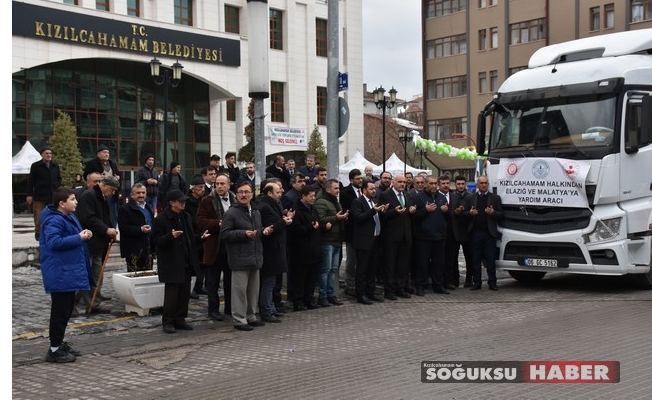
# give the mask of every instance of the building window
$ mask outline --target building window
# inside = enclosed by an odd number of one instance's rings
[[[225,28],[225,32],[238,34],[240,33],[239,14],[240,8],[228,5],[225,5],[224,8]]]
[[[270,9],[270,49],[283,50],[283,23],[282,18],[283,16],[282,11]]]
[[[487,5],[487,0],[478,0],[478,8],[485,8]]]
[[[491,31],[491,48],[494,49],[498,47],[498,28],[496,27],[492,27],[490,31]]]
[[[631,0],[631,21],[632,23],[650,20],[652,19],[652,0]]]
[[[614,28],[615,24],[615,12],[614,5],[613,3],[611,4],[606,4],[604,7],[604,27],[607,29]]]
[[[318,125],[326,125],[327,98],[327,87],[317,87],[317,121]]]
[[[316,56],[327,57],[328,52],[327,43],[327,20],[316,18]]]
[[[78,0],[63,0],[64,4],[78,5]]]
[[[467,117],[461,117],[459,118],[454,118],[438,120],[434,120],[434,134],[435,140],[441,140],[450,139],[453,133],[467,133]],[[429,128],[430,126],[430,120],[429,122]]]
[[[518,23],[510,24],[510,44],[512,45],[546,39],[546,19],[544,18],[528,21]]]
[[[479,72],[478,76],[479,84],[479,93],[486,93],[487,91],[487,76],[486,72]]]
[[[467,50],[466,47],[466,34],[462,34],[453,36],[435,39],[427,42],[427,50],[428,58],[438,58],[461,54],[465,54]]]
[[[498,89],[498,72],[497,70],[494,70],[490,71],[490,89],[492,93],[495,93]]]
[[[432,80],[428,81],[427,86],[428,100],[449,98],[454,97],[465,96],[467,93],[467,81],[466,76],[458,76],[454,77],[450,77]]]
[[[236,121],[236,100],[227,100],[226,103],[226,120],[229,121]]]
[[[96,10],[107,11],[109,11],[109,1],[107,0],[96,0]]]
[[[486,50],[487,46],[487,34],[485,29],[483,29],[478,31],[479,39],[479,50],[482,51]]]
[[[527,69],[527,66],[517,66],[519,67],[515,67],[509,68],[509,76],[513,75],[514,74],[519,71]]]
[[[174,4],[175,24],[190,26],[194,25],[192,24],[192,0],[174,0]]]
[[[590,16],[590,31],[598,31],[600,28],[600,7],[592,7],[589,12]]]
[[[131,16],[135,16],[138,17],[140,16],[140,11],[139,13],[140,7],[140,0],[127,0],[127,14]]]
[[[284,85],[282,82],[278,82],[270,81],[271,97],[271,122],[284,122]]]
[[[464,11],[466,10],[467,0],[428,0],[426,6],[427,19],[430,18],[442,16],[457,12]]]

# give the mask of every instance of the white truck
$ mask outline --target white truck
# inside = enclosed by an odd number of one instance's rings
[[[492,190],[502,198],[504,213],[498,228],[503,235],[497,247],[497,268],[508,271],[513,278],[523,281],[538,281],[549,271],[599,275],[630,275],[640,287],[652,290],[652,28],[584,38],[541,48],[532,55],[527,68],[509,77],[479,115],[478,126],[478,153],[487,153],[486,171]]]

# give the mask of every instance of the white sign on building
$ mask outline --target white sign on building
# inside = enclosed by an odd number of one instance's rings
[[[270,136],[270,140],[271,144],[276,145],[281,145],[302,146],[307,147],[308,139],[307,130],[303,128],[295,128],[275,126],[269,126]]]

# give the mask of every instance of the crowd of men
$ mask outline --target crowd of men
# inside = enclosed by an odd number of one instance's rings
[[[316,165],[314,156],[308,155],[302,168],[279,154],[265,170],[265,179],[257,186],[254,163],[247,163],[242,174],[235,164],[235,153],[226,153],[226,166],[220,165],[221,157],[213,154],[209,164],[187,182],[181,172],[181,164],[174,160],[163,175],[156,170],[154,156],[148,153],[131,189],[129,201],[117,207],[116,193],[120,187],[120,173],[106,146],[100,145],[96,158],[85,165],[84,178],[89,184],[76,192],[78,206],[74,213],[83,228],[92,232],[88,239],[89,256],[95,287],[76,293],[75,301],[89,312],[103,313],[111,312],[100,305],[105,298],[101,292],[101,264],[113,242],[120,233],[120,250],[129,271],[152,270],[156,256],[159,280],[165,284],[162,326],[166,333],[193,329],[186,321],[189,299],[207,295],[207,314],[213,320],[224,321],[229,314],[237,330],[249,331],[266,323],[280,323],[288,307],[281,294],[282,283],[287,282],[287,298],[295,311],[342,305],[341,292],[365,305],[425,295],[427,290],[446,296],[461,285],[477,291],[482,287],[482,264],[487,270],[489,290],[497,290],[495,269],[496,223],[503,216],[500,198],[489,191],[487,177],[477,178],[477,191],[469,194],[464,176],[456,176],[452,184],[448,175],[438,176],[382,173],[376,178],[371,167],[351,170],[347,187],[336,179],[329,179],[327,169]],[[32,201],[41,208],[49,201],[41,192],[53,191],[60,182],[60,174],[48,147],[41,151],[44,160],[34,163],[30,179]],[[466,279],[460,283],[458,256],[461,247],[466,261]],[[221,283],[224,296],[222,310],[219,292]],[[41,228],[35,211],[37,238]],[[196,276],[195,285],[191,288],[191,276]]]

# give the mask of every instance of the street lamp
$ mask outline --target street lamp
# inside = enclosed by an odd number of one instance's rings
[[[378,109],[382,109],[382,128],[382,146],[383,168],[383,172],[385,171],[386,155],[386,120],[385,122],[386,109],[390,109],[395,106],[396,101],[396,97],[397,91],[393,87],[389,91],[389,100],[385,98],[385,89],[381,86],[373,91],[374,98],[374,102],[377,108]]]
[[[172,75],[169,74],[170,70],[167,68],[163,68],[163,73],[161,76],[161,66],[162,64],[156,57],[150,61],[151,75],[155,84],[163,87],[164,106],[163,110],[157,110],[156,114],[157,118],[160,116],[159,111],[162,111],[163,115],[163,167],[164,171],[167,167],[167,134],[168,126],[167,122],[168,114],[168,96],[169,86],[174,88],[179,85],[181,78],[183,66],[177,61],[171,66],[172,70]],[[150,112],[150,119],[151,117],[151,110]]]
[[[404,176],[406,172],[407,162],[407,143],[412,140],[413,134],[414,133],[410,130],[408,129],[404,129],[400,132],[399,137],[399,141],[403,142],[404,152]]]

